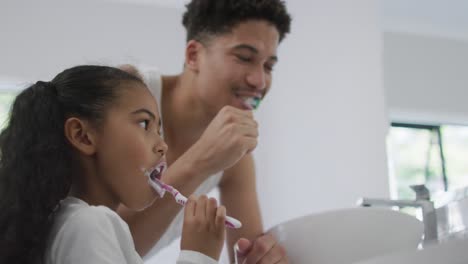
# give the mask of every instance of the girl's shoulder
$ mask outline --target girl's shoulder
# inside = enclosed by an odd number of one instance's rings
[[[69,197],[62,201],[60,209],[56,217],[55,222],[58,226],[58,232],[70,232],[74,230],[78,230],[81,232],[89,231],[90,233],[97,232],[101,230],[108,231],[114,230],[115,232],[119,231],[130,234],[128,226],[120,217],[117,213],[105,206],[91,206],[81,200],[71,197]]]
[[[78,256],[88,258],[91,260],[97,260],[101,257],[109,258],[117,260],[128,259],[133,259],[138,260],[138,256],[134,249],[134,245],[128,225],[112,210],[104,206],[91,206],[80,200],[68,199],[61,203],[61,207],[56,215],[49,242],[48,251],[49,257],[52,261],[49,263],[67,263],[67,261]]]

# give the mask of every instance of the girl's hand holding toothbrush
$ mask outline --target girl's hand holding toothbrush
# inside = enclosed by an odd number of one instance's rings
[[[225,231],[226,209],[224,206],[218,206],[216,199],[207,197],[205,194],[196,199],[193,195],[189,197],[184,210],[185,211],[183,228],[181,242],[181,250],[190,250],[202,253],[218,261],[225,239]]]

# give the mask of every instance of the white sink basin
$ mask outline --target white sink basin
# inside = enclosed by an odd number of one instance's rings
[[[423,232],[423,224],[415,218],[404,213],[380,208],[351,208],[304,216],[273,227],[270,231],[286,249],[290,262],[296,264],[308,264],[312,263],[329,264],[346,264],[406,249],[416,249],[421,240]]]
[[[440,244],[436,244],[425,247],[423,250],[406,250],[362,261],[353,263],[356,264],[430,264],[464,264],[468,263],[468,240],[454,240]]]

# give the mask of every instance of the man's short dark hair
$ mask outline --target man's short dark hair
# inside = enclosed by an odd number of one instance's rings
[[[286,9],[284,1],[278,0],[193,0],[185,6],[187,9],[183,16],[183,24],[187,31],[187,41],[192,40],[196,40],[202,42],[211,36],[215,36],[230,32],[232,28],[243,22],[251,20],[263,20],[268,22],[275,26],[279,33],[279,41],[281,42],[290,29],[291,18]]]

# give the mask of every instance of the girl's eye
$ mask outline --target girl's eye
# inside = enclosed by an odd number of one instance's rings
[[[139,124],[143,129],[148,130],[149,125],[150,121],[148,120],[144,120],[140,122],[139,123]]]

